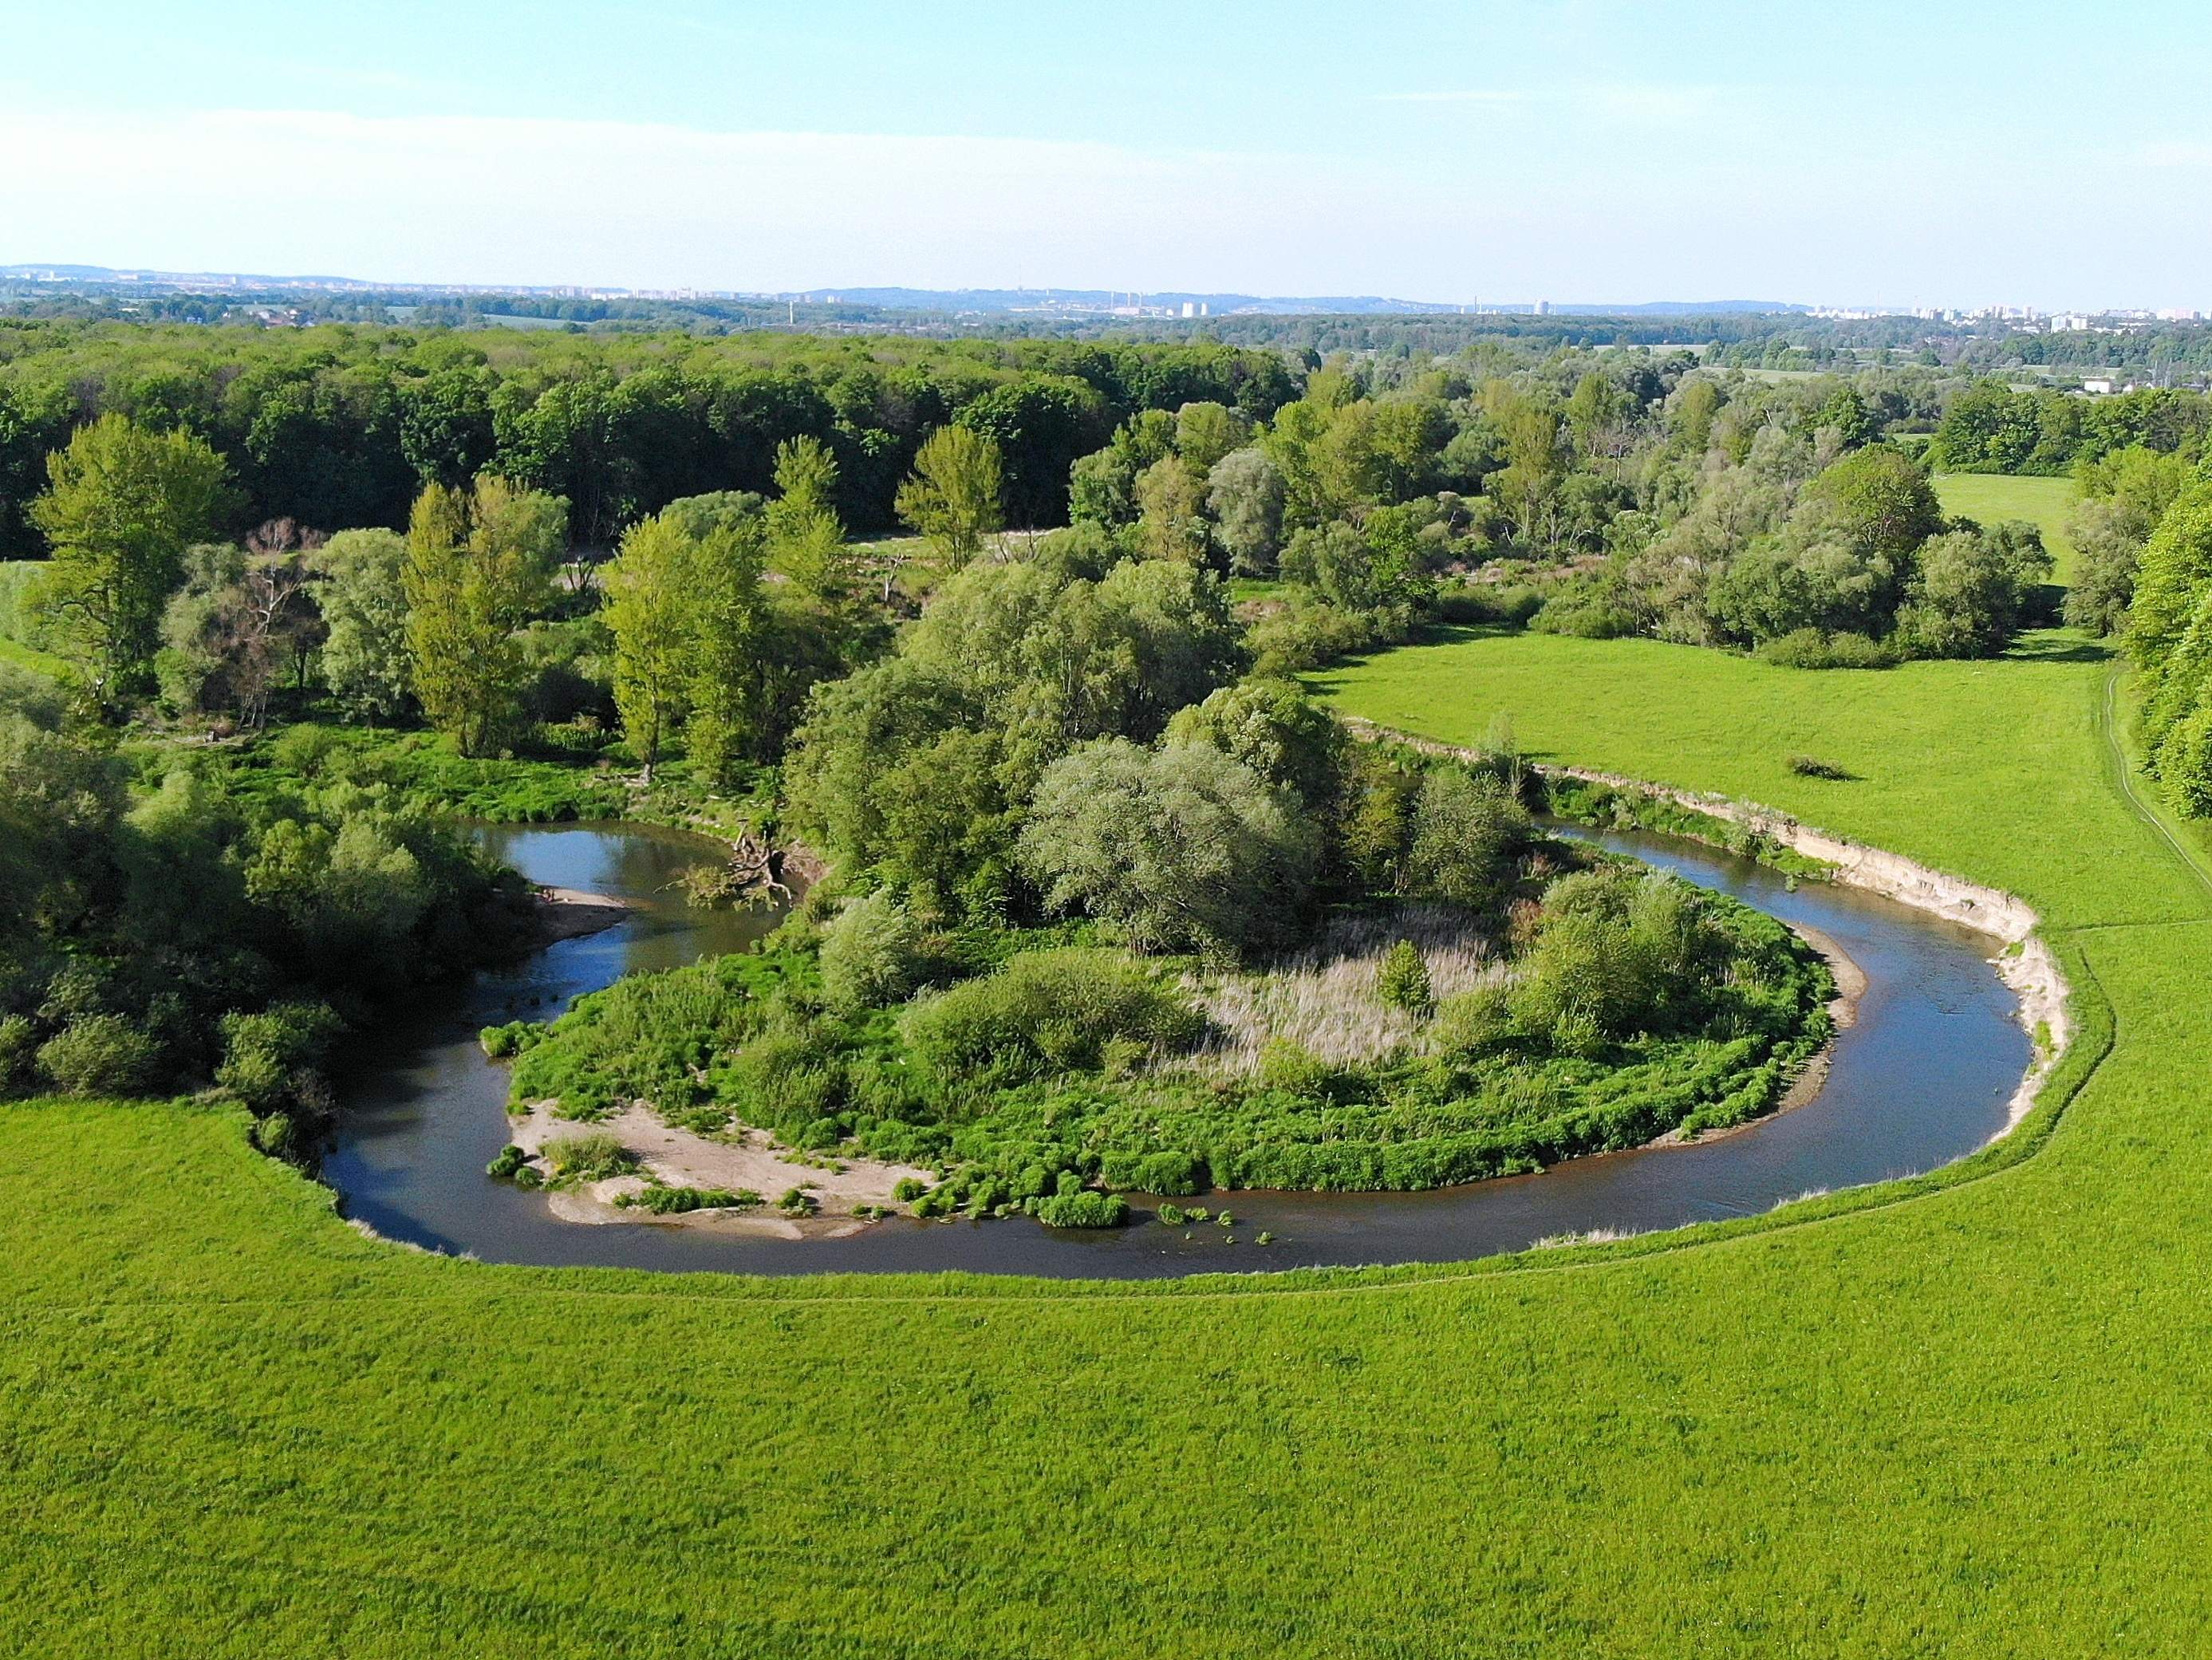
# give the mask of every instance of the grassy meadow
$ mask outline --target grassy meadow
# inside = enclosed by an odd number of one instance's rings
[[[1343,709],[1446,741],[1480,738],[1501,710],[1537,753],[1753,799],[2031,897],[2075,978],[2085,1035],[2016,1141],[1950,1176],[1686,1234],[1460,1267],[1104,1286],[896,1277],[776,1280],[488,1267],[383,1247],[335,1221],[322,1191],[248,1150],[236,1120],[181,1105],[33,1103],[0,1109],[0,1629],[10,1651],[125,1655],[1304,1656],[2194,1654],[2212,1620],[2203,1517],[2212,1506],[2212,885],[2120,787],[2103,650],[2053,633],[2003,660],[1812,674],[1686,648],[1458,631],[1317,678]],[[1790,752],[1836,761],[1855,781],[1798,777]]]
[[[2070,583],[2074,548],[2064,530],[2066,519],[2080,496],[2080,488],[2072,478],[1965,473],[1936,475],[1933,482],[1944,511],[1989,525],[2018,519],[2037,525],[2055,562],[2054,581],[2062,586]]]

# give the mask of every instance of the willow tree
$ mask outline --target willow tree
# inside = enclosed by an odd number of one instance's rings
[[[691,608],[686,697],[689,709],[688,748],[694,763],[715,782],[725,781],[752,743],[769,694],[773,666],[764,648],[768,617],[761,581],[765,561],[765,526],[756,518],[725,520],[698,539],[692,549],[689,586]]]

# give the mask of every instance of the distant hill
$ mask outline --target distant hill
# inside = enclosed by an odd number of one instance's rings
[[[0,282],[104,285],[168,290],[246,290],[276,295],[289,289],[483,298],[496,296],[750,300],[945,313],[1177,317],[1185,310],[1210,316],[1257,315],[1413,316],[1462,313],[1478,309],[1472,305],[1371,295],[1268,296],[1239,293],[1052,289],[964,289],[944,290],[902,287],[820,288],[764,294],[756,292],[635,289],[594,285],[398,283],[325,275],[173,271],[62,263],[27,262],[0,265]],[[1620,317],[1802,313],[1810,307],[1790,302],[1764,301],[1659,301],[1616,304],[1549,304],[1552,314]],[[1528,314],[1537,311],[1538,301],[1492,301],[1480,304],[1485,313]]]

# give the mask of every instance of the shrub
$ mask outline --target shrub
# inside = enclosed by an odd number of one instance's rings
[[[1060,1193],[1037,1201],[1036,1213],[1039,1220],[1049,1226],[1066,1228],[1107,1228],[1121,1226],[1127,1221],[1130,1211],[1126,1201],[1119,1194],[1109,1194],[1092,1189],[1081,1189],[1070,1193]]]
[[[1468,583],[1439,587],[1431,603],[1431,615],[1438,621],[1452,623],[1495,626],[1516,629],[1527,626],[1546,605],[1544,592],[1532,586]]]
[[[1792,773],[1801,776],[1834,781],[1850,781],[1855,776],[1846,769],[1836,763],[1803,754],[1792,754],[1787,759],[1787,766]]]
[[[1512,863],[1526,841],[1530,824],[1527,813],[1497,776],[1447,766],[1425,776],[1413,811],[1408,874],[1414,887],[1456,903],[1479,907],[1496,903],[1510,878]]]
[[[1473,1052],[1510,1037],[1515,1030],[1510,989],[1505,982],[1492,980],[1442,1000],[1431,1028],[1431,1037],[1440,1050],[1449,1053]]]
[[[927,1183],[915,1177],[902,1177],[895,1184],[892,1190],[892,1198],[899,1203],[908,1203],[921,1197],[927,1189]]]
[[[1162,1224],[1171,1226],[1180,1226],[1185,1224],[1187,1217],[1183,1209],[1171,1201],[1163,1201],[1157,1209],[1157,1219]]]
[[[276,1004],[261,1013],[228,1013],[222,1018],[223,1059],[216,1073],[216,1083],[237,1095],[258,1114],[271,1111],[297,1093],[298,1073],[317,1063],[344,1025],[327,1005],[315,1001]]]
[[[1638,620],[1634,611],[1611,585],[1591,579],[1574,578],[1556,585],[1528,625],[1537,632],[1588,639],[1613,639],[1637,634]]]
[[[1261,1047],[1257,1075],[1263,1086],[1304,1097],[1326,1092],[1334,1075],[1329,1065],[1305,1047],[1286,1037],[1270,1037]]]
[[[823,994],[832,1008],[846,1014],[901,1001],[910,994],[917,982],[921,930],[890,893],[878,891],[848,903],[824,933],[819,954]]]
[[[656,1215],[684,1214],[703,1209],[738,1209],[757,1207],[763,1202],[760,1194],[750,1189],[701,1189],[693,1187],[650,1185],[641,1190],[619,1195],[615,1203],[621,1208],[641,1208]]]
[[[0,1091],[12,1091],[28,1085],[34,1064],[37,1044],[35,1029],[29,1018],[16,1013],[0,1019]]]
[[[62,1092],[75,1095],[133,1095],[154,1087],[159,1076],[161,1052],[159,1040],[126,1017],[107,1013],[87,1013],[74,1018],[64,1031],[41,1045],[37,1053],[38,1066]]]
[[[920,1061],[940,1079],[1009,1081],[1098,1067],[1109,1040],[1132,1038],[1158,1050],[1186,1047],[1198,1037],[1202,1021],[1181,995],[1164,986],[1155,974],[1121,952],[1098,949],[1066,948],[1017,954],[998,970],[915,1006],[904,1018],[903,1034]]]
[[[1588,1055],[1608,1039],[1667,1026],[1695,999],[1723,944],[1710,920],[1708,905],[1685,881],[1661,873],[1610,866],[1561,878],[1547,891],[1541,915],[1510,997],[1516,1024],[1528,1033],[1546,1035],[1563,1052]]]
[[[1409,940],[1399,939],[1384,954],[1377,971],[1377,994],[1385,1004],[1419,1015],[1426,1015],[1434,1002],[1430,974],[1420,951]]]
[[[483,1027],[479,1035],[480,1044],[486,1056],[494,1059],[509,1059],[532,1046],[545,1036],[549,1029],[544,1024],[526,1020],[516,1020],[501,1025]]]
[[[511,1179],[529,1163],[529,1156],[519,1145],[508,1144],[486,1166],[486,1175],[495,1179]]]
[[[1805,628],[1784,635],[1760,646],[1753,654],[1760,661],[1782,666],[1806,669],[1887,669],[1902,661],[1902,654],[1895,647],[1859,633],[1840,632],[1831,635],[1817,628]]]
[[[599,1132],[549,1140],[540,1152],[556,1185],[578,1185],[629,1174],[638,1168],[637,1156],[611,1134]]]
[[[280,1111],[256,1119],[249,1134],[252,1143],[258,1150],[272,1158],[287,1158],[301,1151],[301,1136],[291,1115]]]

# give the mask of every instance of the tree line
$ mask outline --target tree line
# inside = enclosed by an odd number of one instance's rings
[[[285,331],[0,321],[0,547],[28,556],[41,550],[27,508],[44,486],[45,457],[103,414],[204,438],[228,465],[236,490],[217,526],[228,533],[282,518],[319,529],[405,526],[415,497],[428,483],[462,488],[486,471],[568,500],[574,540],[605,548],[630,524],[681,497],[723,490],[769,491],[780,446],[804,436],[824,445],[838,464],[838,509],[852,526],[873,531],[896,524],[895,496],[923,441],[947,423],[990,437],[1001,449],[1012,522],[1045,526],[1062,518],[1068,465],[1134,410],[1216,398],[1261,418],[1297,392],[1295,374],[1279,355],[1218,346],[873,340],[754,335],[734,339],[489,336],[336,326]]]

